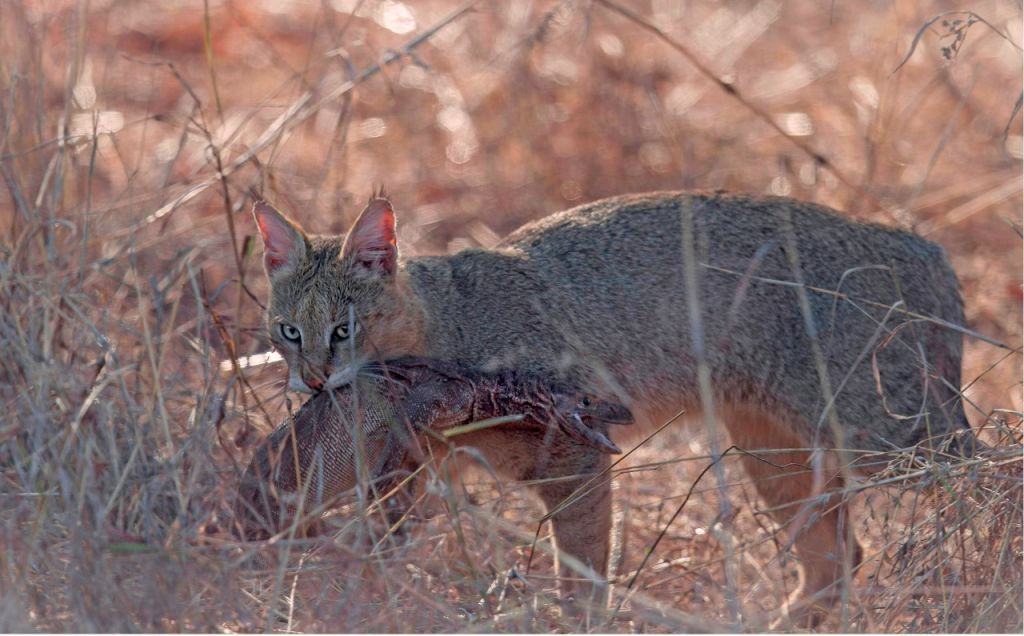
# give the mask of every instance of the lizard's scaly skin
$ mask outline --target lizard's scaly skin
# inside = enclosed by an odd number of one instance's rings
[[[621,452],[607,435],[608,424],[632,424],[632,415],[624,406],[589,396],[562,385],[527,375],[510,372],[487,374],[431,359],[407,358],[364,367],[353,384],[315,395],[269,436],[257,451],[240,485],[236,507],[236,524],[245,539],[264,539],[280,530],[282,514],[293,515],[301,498],[303,514],[316,514],[357,483],[355,426],[362,430],[366,473],[372,479],[379,478],[404,463],[413,435],[441,430],[503,416],[522,416],[518,420],[497,425],[537,432],[538,437],[555,434],[569,438],[571,443],[595,447],[608,454]]]

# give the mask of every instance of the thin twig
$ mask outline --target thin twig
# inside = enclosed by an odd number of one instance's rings
[[[766,110],[745,98],[737,87],[721,79],[686,46],[643,17],[612,0],[596,0],[596,2],[621,15],[654,34],[661,40],[682,55],[703,75],[714,82],[718,87],[774,130],[778,134],[832,174],[835,178],[861,198],[887,213],[901,225],[905,225],[905,221],[897,216],[892,210],[871,193],[856,184],[834,165],[827,157],[799,139],[787,133]]]
[[[277,142],[281,137],[306,121],[326,106],[378,74],[386,67],[397,62],[410,55],[420,46],[444,28],[471,11],[481,0],[470,0],[437,23],[416,36],[400,49],[388,51],[379,62],[366,69],[350,80],[342,84],[318,100],[314,101],[314,91],[306,91],[280,116],[266,128],[248,150],[217,173],[186,189],[173,199],[130,228],[133,233],[172,212],[182,205],[193,199],[219,180],[233,173],[256,157],[259,153]]]

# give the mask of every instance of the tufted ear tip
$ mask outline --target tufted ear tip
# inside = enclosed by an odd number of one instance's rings
[[[355,265],[377,275],[390,276],[396,271],[398,254],[395,229],[396,225],[395,214],[391,202],[384,198],[378,197],[371,199],[358,218],[347,236],[341,254],[343,258],[351,259]]]

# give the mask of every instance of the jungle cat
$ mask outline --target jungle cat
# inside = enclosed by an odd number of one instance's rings
[[[847,219],[827,207],[786,198],[706,193],[660,192],[605,199],[557,213],[519,228],[491,249],[466,249],[450,255],[402,258],[396,245],[396,215],[388,198],[372,197],[346,236],[312,236],[268,203],[259,201],[253,210],[264,244],[271,294],[268,312],[269,337],[289,364],[291,389],[313,392],[347,383],[366,361],[412,355],[459,361],[489,371],[515,367],[563,379],[584,390],[626,404],[641,430],[651,431],[684,409],[693,418],[708,413],[723,424],[734,444],[746,449],[850,449],[838,452],[795,451],[741,459],[777,522],[787,531],[802,568],[801,583],[786,605],[818,616],[835,602],[840,575],[859,560],[860,545],[846,543],[848,510],[836,496],[847,470],[869,471],[853,451],[882,452],[933,442],[968,428],[959,394],[962,347],[963,310],[957,279],[941,248],[909,232]],[[594,546],[587,531],[604,509],[556,529],[555,545],[606,572],[609,542]],[[607,467],[607,455],[593,469]]]

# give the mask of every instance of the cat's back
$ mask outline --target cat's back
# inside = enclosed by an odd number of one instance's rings
[[[551,369],[570,364],[607,372],[635,398],[653,399],[673,391],[690,392],[695,385],[691,298],[698,299],[707,358],[719,386],[753,386],[766,395],[784,396],[794,409],[813,419],[820,410],[820,380],[815,372],[814,347],[822,348],[834,378],[848,377],[836,408],[861,422],[887,418],[877,407],[876,382],[864,358],[891,331],[905,341],[875,355],[892,405],[920,404],[920,392],[908,381],[919,374],[914,357],[906,355],[904,345],[919,339],[933,364],[955,386],[959,384],[960,334],[930,322],[908,330],[899,326],[922,316],[962,325],[962,307],[957,280],[940,247],[906,231],[849,219],[824,206],[778,197],[754,197],[720,194],[655,193],[602,200],[543,218],[510,234],[495,250],[470,250],[439,259],[432,272],[432,311],[439,350],[498,365],[533,364]],[[686,290],[688,278],[700,285],[695,295]]]
[[[518,249],[532,256],[556,255],[592,244],[599,248],[642,249],[644,245],[658,245],[667,253],[677,253],[681,236],[683,215],[692,215],[696,237],[710,242],[707,246],[713,252],[737,251],[730,246],[757,244],[780,237],[791,226],[799,243],[812,255],[816,252],[841,254],[901,252],[916,253],[930,259],[944,259],[941,248],[913,233],[875,223],[859,222],[825,206],[786,197],[734,194],[717,192],[661,192],[627,195],[603,199],[551,214],[522,226],[503,239],[498,247]],[[807,243],[808,239],[820,240],[815,244]]]

